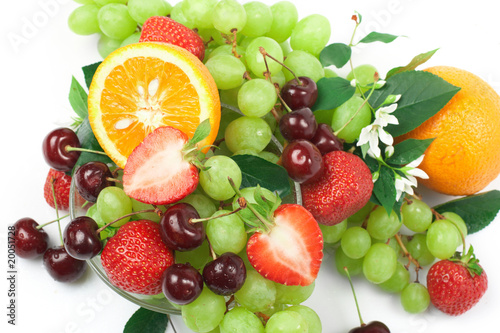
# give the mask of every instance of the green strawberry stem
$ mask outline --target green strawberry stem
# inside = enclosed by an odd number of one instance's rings
[[[62,231],[61,227],[59,214],[58,209],[57,201],[55,191],[54,184],[55,180],[56,179],[52,178],[51,183],[51,189],[54,202],[54,206],[56,213],[57,220],[56,218],[56,220],[58,224],[59,233],[61,244],[61,246],[64,246]]]
[[[365,324],[362,318],[359,306],[356,295],[355,290],[353,285],[352,280],[347,267],[343,267],[344,271],[345,271],[349,281],[353,295],[355,302],[360,322],[360,326],[365,326]]]
[[[38,230],[44,227],[53,223],[61,220],[70,216],[71,215],[67,214],[63,216],[53,220],[37,226],[36,229],[38,229]]]
[[[250,205],[246,205],[250,210],[257,218],[262,224],[266,230],[267,232],[271,229],[273,224],[265,218],[259,213]],[[235,184],[231,177],[228,177],[228,180],[231,186],[237,195],[238,195],[239,199],[243,197],[241,193],[238,188],[236,188]],[[254,227],[258,227],[260,226],[256,226]]]
[[[65,148],[66,151],[69,152],[74,151],[85,152],[98,154],[106,156],[108,155],[105,152],[99,151],[83,148],[74,147],[67,145]]]
[[[108,227],[124,218],[138,214],[145,213],[157,213],[157,215],[159,210],[158,208],[156,209],[149,209],[138,211],[123,215],[115,220],[108,223],[102,226],[101,228],[97,229],[96,233],[98,234]]]
[[[191,219],[190,218],[189,223],[195,223],[204,222],[223,217],[231,215],[236,213],[246,208],[247,204],[245,198],[241,197],[238,200],[239,207],[234,210],[220,215],[208,217],[207,218]]]

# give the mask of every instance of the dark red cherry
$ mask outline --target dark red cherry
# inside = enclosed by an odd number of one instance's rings
[[[168,267],[164,272],[162,276],[162,290],[166,298],[173,303],[181,305],[189,304],[197,298],[201,294],[203,287],[203,279],[200,273],[188,263],[186,264],[174,264]]]
[[[178,251],[188,251],[199,247],[203,242],[206,235],[203,223],[191,223],[189,219],[199,219],[200,217],[197,211],[192,205],[185,203],[178,203],[168,208],[160,220],[160,233],[163,241],[170,249]]]
[[[288,141],[299,140],[297,139],[311,140],[314,136],[318,126],[316,119],[311,109],[307,108],[301,108],[286,114],[282,116],[279,122],[279,126],[280,132],[284,138]]]
[[[314,136],[310,141],[318,148],[322,155],[324,155],[332,151],[338,151],[343,150],[343,141],[335,136],[332,129],[329,125],[321,123],[322,124],[318,124],[318,127]]]
[[[43,254],[47,250],[48,244],[48,234],[42,229],[38,229],[39,224],[34,220],[28,217],[17,220],[14,225],[15,231],[14,243],[16,255],[22,258],[26,258],[28,259],[37,257]]]
[[[298,79],[300,80],[300,84],[296,79],[289,80],[283,87],[281,91],[281,96],[286,104],[290,107],[291,110],[295,110],[306,107],[308,108],[312,108],[316,101],[318,94],[318,90],[315,81],[309,78],[310,77],[300,76]]]
[[[89,202],[96,202],[99,194],[105,187],[114,186],[114,182],[109,180],[113,176],[108,166],[102,162],[93,161],[84,164],[76,170],[73,177],[75,182],[75,186],[82,197]]]
[[[287,171],[290,178],[296,182],[303,184],[312,183],[318,180],[323,175],[324,167],[324,163],[320,151],[311,142],[304,140],[297,140],[288,144],[284,149],[282,155],[282,165]]]
[[[68,146],[80,148],[80,142],[75,132],[68,128],[59,128],[50,132],[43,140],[42,148],[45,160],[53,169],[65,172],[72,170],[80,155],[80,151],[66,151]]]
[[[63,246],[56,247],[47,249],[43,257],[43,264],[48,272],[56,281],[63,282],[72,282],[78,280],[84,273],[87,266],[85,261],[76,259],[69,255]]]
[[[246,268],[242,259],[237,255],[231,252],[227,252],[205,266],[203,270],[203,278],[208,288],[216,294],[226,296],[233,294],[242,287],[246,279]]]
[[[80,216],[71,221],[66,227],[63,234],[64,245],[67,253],[76,259],[83,260],[87,260],[92,258],[98,254],[102,249],[102,245],[99,234],[96,232],[99,228],[96,222],[92,218],[85,216]]]
[[[386,325],[381,322],[377,321],[373,321],[369,323],[355,328],[354,328],[349,331],[349,333],[390,333],[389,329]]]

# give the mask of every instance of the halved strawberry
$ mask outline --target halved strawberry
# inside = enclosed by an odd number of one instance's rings
[[[302,206],[295,204],[284,204],[275,209],[272,225],[267,232],[263,231],[254,233],[250,238],[247,244],[247,256],[253,267],[263,276],[268,279],[281,284],[306,286],[311,284],[317,277],[323,257],[323,238],[319,227],[313,216]]]
[[[172,127],[167,126],[158,128],[149,134],[133,151],[128,158],[124,169],[123,184],[125,193],[132,198],[145,203],[160,205],[173,203],[185,197],[196,189],[199,178],[199,172],[195,165],[191,164],[187,155],[191,152],[184,147],[191,147],[188,136],[181,131]]]

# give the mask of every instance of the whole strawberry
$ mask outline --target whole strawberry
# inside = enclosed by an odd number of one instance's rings
[[[116,235],[111,238],[106,244],[101,255],[101,262],[110,282],[119,288],[126,291],[139,294],[152,295],[162,293],[161,277],[166,268],[170,266],[174,263],[174,259],[172,251],[166,247],[161,238],[158,224],[148,220],[140,220],[128,222],[119,229]]]
[[[441,311],[452,316],[457,316],[462,314],[472,308],[486,292],[488,283],[486,274],[473,254],[472,245],[468,253],[464,257],[438,261],[431,267],[427,275],[427,286],[432,304]]]
[[[183,25],[167,17],[159,16],[153,16],[146,21],[143,26],[139,42],[163,42],[176,45],[185,48],[201,60],[203,60],[205,52],[205,47],[202,39],[197,33]]]
[[[373,188],[373,184],[371,172],[362,159],[355,155],[344,151],[333,151],[323,156],[325,170],[322,177],[316,182],[309,184],[304,184],[301,186],[303,202],[304,207],[309,210],[318,222],[325,225],[334,225],[339,223],[355,213],[359,210],[367,203],[371,196]]]
[[[71,181],[72,178],[63,172],[50,169],[48,173],[44,187],[44,197],[46,201],[51,207],[55,208],[53,191],[52,188],[52,183],[54,188],[55,196],[57,203],[57,208],[61,210],[68,210],[69,206],[69,197]],[[77,192],[77,200],[76,204],[79,205],[83,204],[85,201]]]

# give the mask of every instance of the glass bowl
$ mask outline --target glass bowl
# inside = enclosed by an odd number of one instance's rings
[[[97,256],[87,261],[89,265],[101,280],[115,292],[126,299],[144,308],[161,313],[168,314],[177,315],[181,314],[180,310],[167,301],[161,294],[157,296],[143,295],[131,293],[123,290],[115,286],[109,281],[101,263],[100,256]],[[77,190],[73,181],[70,188],[70,214],[71,220],[79,216],[85,215],[86,210],[76,205],[76,200],[74,200]],[[292,192],[286,197],[282,198],[283,203],[293,203],[302,204],[300,185],[290,180]],[[266,150],[273,153],[280,154],[283,148],[280,142],[273,136],[272,139]]]

